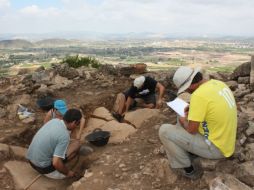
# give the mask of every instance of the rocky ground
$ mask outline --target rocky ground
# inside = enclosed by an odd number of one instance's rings
[[[141,190],[160,189],[164,190],[207,189],[213,190],[218,189],[253,189],[254,185],[254,94],[251,82],[252,72],[251,62],[243,64],[231,74],[220,73],[206,74],[207,76],[225,81],[233,91],[237,101],[238,109],[238,128],[236,150],[231,158],[219,161],[215,160],[199,159],[194,160],[201,164],[205,172],[201,180],[192,181],[178,175],[168,167],[168,162],[158,137],[159,126],[163,123],[176,123],[176,115],[165,105],[159,110],[140,109],[128,113],[125,118],[129,123],[118,123],[110,114],[116,94],[127,88],[131,83],[136,74],[141,72],[126,68],[115,68],[111,66],[105,66],[99,70],[85,68],[73,69],[63,65],[47,70],[40,68],[32,73],[21,72],[19,76],[0,78],[0,85],[0,175],[0,189],[22,189],[33,181],[38,174],[27,164],[24,158],[27,148],[34,134],[41,126],[45,112],[38,108],[36,102],[39,98],[47,96],[65,99],[70,107],[80,108],[85,116],[87,121],[82,137],[82,142],[92,148],[93,152],[87,156],[82,156],[70,165],[81,174],[81,178],[55,182],[44,177],[39,177],[28,189],[58,189],[79,190],[83,189],[98,190]],[[84,137],[94,129],[98,127],[112,132],[108,145],[101,147],[96,147],[85,142]],[[171,81],[173,71],[171,72],[146,73],[164,84],[167,89],[174,90]],[[23,120],[17,113],[19,103],[35,114]],[[167,91],[166,100],[170,100],[171,96]]]

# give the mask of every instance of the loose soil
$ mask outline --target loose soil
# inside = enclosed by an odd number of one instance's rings
[[[166,158],[165,154],[155,153],[162,146],[158,137],[158,130],[161,123],[174,123],[176,115],[164,107],[160,110],[168,117],[164,120],[154,120],[147,123],[138,130],[135,134],[130,137],[128,141],[121,144],[113,145],[109,144],[103,147],[96,147],[92,146],[94,150],[92,154],[86,157],[80,157],[76,170],[83,174],[85,172],[92,174],[85,182],[86,189],[94,190],[115,189],[128,190],[126,189],[140,190],[159,189],[163,190],[176,189],[207,189],[207,184],[199,180],[194,182],[179,176],[175,183],[171,185],[155,176],[151,173],[144,172],[144,168],[150,165],[159,159]],[[121,78],[116,78],[113,86],[109,86],[102,88],[99,83],[92,81],[87,81],[83,79],[77,80],[70,88],[61,90],[57,92],[57,97],[65,99],[68,103],[69,107],[81,108],[87,119],[95,108],[103,106],[111,111],[116,94],[127,88],[131,84],[131,79]],[[36,113],[36,123],[32,126],[22,125],[18,119],[12,120],[5,120],[3,125],[0,128],[0,138],[2,143],[20,146],[27,148],[31,141],[34,134],[41,127],[45,113],[36,107],[36,98],[32,98],[30,106]],[[0,189],[6,189],[10,190],[14,189],[14,184],[10,175],[3,167],[4,162],[0,162]]]

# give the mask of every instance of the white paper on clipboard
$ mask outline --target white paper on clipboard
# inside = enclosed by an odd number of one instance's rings
[[[185,116],[184,110],[186,106],[187,107],[189,104],[183,100],[179,98],[176,98],[175,100],[168,102],[167,103],[168,106],[173,109],[176,113],[182,117],[186,117]]]

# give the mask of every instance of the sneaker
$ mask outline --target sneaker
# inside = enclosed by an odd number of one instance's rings
[[[56,170],[48,174],[44,174],[44,176],[45,176],[52,179],[60,179],[58,180],[63,179],[65,179],[67,176],[61,173]]]
[[[129,110],[132,111],[136,109],[137,105],[137,101],[135,99],[131,105],[130,104]]]
[[[113,111],[112,115],[117,121],[121,123],[123,120],[124,116],[120,115],[122,114],[114,113]]]
[[[202,177],[203,173],[203,170],[201,169],[194,168],[194,170],[192,172],[188,173],[184,170],[183,171],[183,176],[188,178],[192,180],[196,180]]]

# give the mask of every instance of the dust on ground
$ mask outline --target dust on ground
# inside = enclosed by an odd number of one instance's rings
[[[94,153],[85,158],[79,158],[81,159],[77,169],[84,173],[85,169],[93,174],[92,178],[99,180],[96,186],[92,183],[86,183],[87,189],[96,190],[106,189],[115,186],[122,189],[171,189],[174,187],[178,186],[182,189],[189,187],[195,187],[200,186],[198,182],[191,182],[180,177],[176,184],[169,186],[166,182],[160,181],[156,177],[149,173],[139,173],[147,165],[160,158],[165,158],[165,155],[157,154],[153,153],[161,148],[161,144],[158,138],[158,133],[159,125],[165,122],[175,122],[175,114],[170,112],[164,112],[168,117],[168,121],[162,121],[154,120],[148,123],[137,131],[127,142],[115,145],[108,145],[104,147],[94,147]],[[69,107],[76,107],[81,108],[85,116],[89,117],[93,110],[98,107],[105,107],[110,110],[114,102],[116,94],[126,89],[130,84],[132,80],[125,78],[116,78],[117,81],[110,87],[101,88],[101,86],[81,79],[68,88],[60,90],[56,93],[57,97],[65,99],[68,103]],[[33,127],[28,127],[19,123],[19,120],[12,120],[5,123],[5,125],[0,128],[0,138],[5,138],[4,143],[11,145],[15,145],[24,147],[28,147],[33,136],[42,124],[45,113],[36,106],[36,98],[33,98],[29,106],[36,112],[37,119]],[[3,167],[3,161],[0,165],[0,189],[14,189],[14,183],[11,176]],[[135,180],[135,175],[143,175],[139,180]]]

